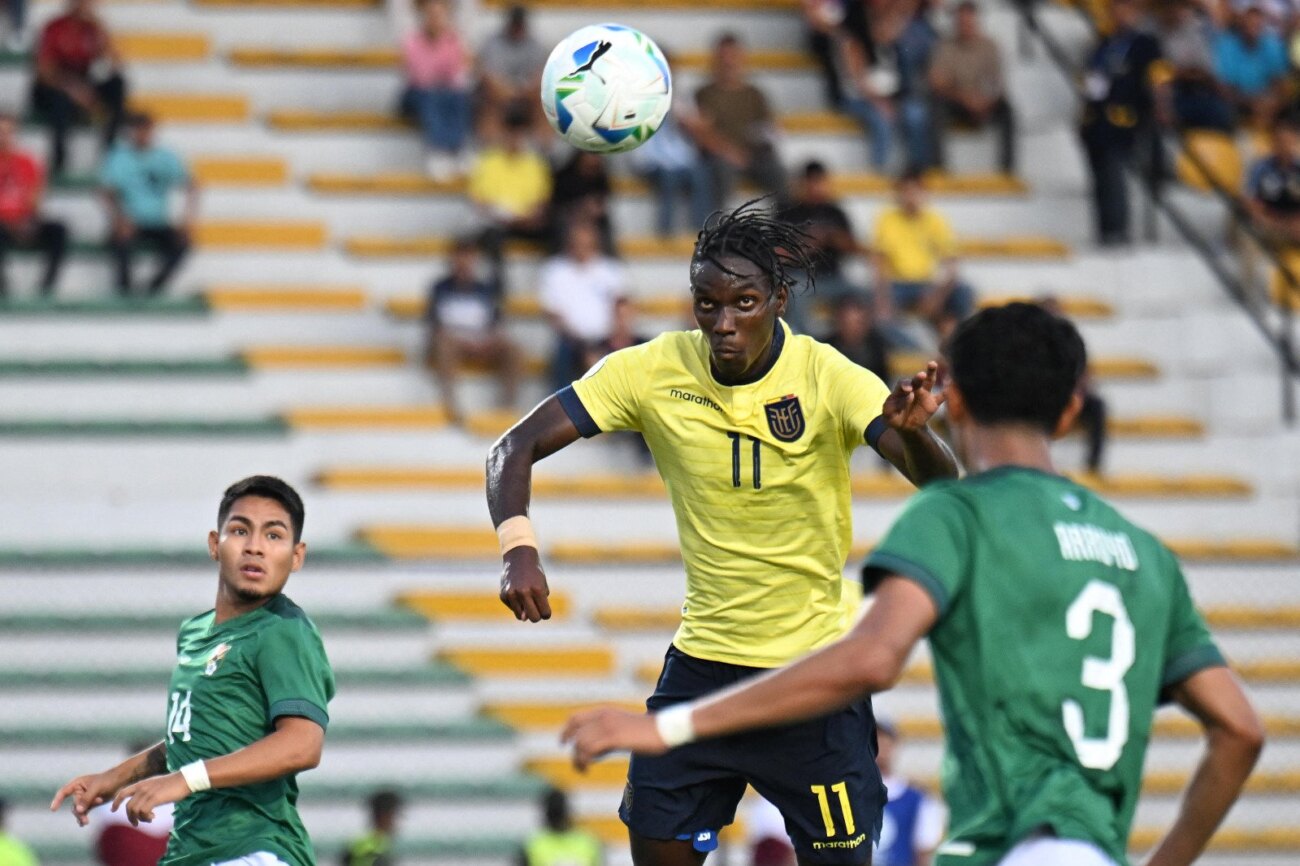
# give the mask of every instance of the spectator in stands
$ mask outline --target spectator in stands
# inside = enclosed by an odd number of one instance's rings
[[[629,316],[626,275],[623,267],[617,260],[601,254],[598,229],[589,222],[577,222],[568,229],[564,252],[547,260],[542,267],[539,278],[539,301],[557,340],[551,368],[552,382],[557,390],[572,382],[607,352],[610,340],[615,337],[620,318]]]
[[[38,866],[38,861],[31,848],[15,837],[7,832],[5,828],[8,809],[8,802],[0,798],[0,866]]]
[[[605,859],[601,843],[592,833],[574,827],[567,795],[562,791],[552,788],[543,795],[541,806],[543,813],[544,827],[526,840],[518,859],[520,866],[602,866]]]
[[[1286,49],[1280,35],[1270,27],[1264,7],[1257,0],[1253,0],[1237,16],[1234,25],[1217,33],[1214,42],[1215,64],[1218,77],[1225,86],[1239,118],[1257,127],[1266,128],[1283,101],[1289,64]]]
[[[681,193],[685,193],[689,204],[687,230],[693,233],[702,227],[712,208],[711,178],[696,143],[700,128],[698,118],[684,105],[674,107],[654,136],[634,151],[631,159],[636,170],[652,187],[656,198],[656,231],[661,238],[668,238],[674,232],[677,197]]]
[[[97,862],[106,866],[155,866],[165,853],[169,837],[174,823],[173,804],[167,802],[154,809],[154,821],[133,826],[124,809],[115,812],[106,804],[92,810],[89,817],[97,833],[95,848]],[[154,745],[154,741],[146,740],[129,744],[126,754],[133,755],[144,752]]]
[[[59,222],[40,218],[39,210],[45,187],[44,171],[36,159],[18,149],[17,134],[18,122],[15,116],[0,113],[0,298],[7,296],[7,272],[4,259],[10,248],[39,250],[45,258],[44,271],[39,285],[42,297],[52,296],[66,251],[68,236],[67,226]]]
[[[877,761],[888,795],[880,837],[873,860],[883,866],[928,866],[943,837],[947,816],[941,801],[896,772],[895,759],[900,739],[897,729],[887,720],[877,719],[878,750]]]
[[[504,119],[504,132],[501,144],[484,149],[473,164],[468,182],[468,194],[483,226],[480,243],[490,259],[494,270],[494,279],[504,292],[506,286],[504,267],[504,243],[511,238],[544,242],[550,239],[549,204],[552,190],[551,171],[548,162],[528,144],[532,121],[527,107],[517,106],[508,110]]]
[[[744,46],[735,34],[725,33],[715,43],[712,61],[712,77],[696,93],[696,102],[701,118],[699,140],[710,175],[713,198],[712,209],[720,209],[733,193],[738,177],[743,177],[757,185],[763,193],[775,193],[779,201],[786,195],[786,177],[775,145],[775,117],[765,93],[749,80]]]
[[[575,149],[568,159],[552,176],[551,221],[555,235],[551,249],[562,249],[565,232],[570,224],[583,221],[595,224],[600,232],[602,250],[608,255],[614,255],[616,248],[610,206],[611,185],[604,157],[598,154]]]
[[[93,119],[102,120],[102,150],[107,151],[115,139],[124,113],[126,86],[121,70],[121,60],[104,25],[95,11],[95,0],[68,0],[67,12],[49,21],[42,31],[36,54],[32,99],[33,108],[52,129],[50,172],[54,175],[62,174],[66,167],[67,136],[73,124]]]
[[[110,245],[115,259],[117,288],[124,298],[133,295],[132,261],[142,243],[156,249],[162,257],[158,269],[147,285],[148,295],[160,294],[189,251],[198,206],[198,189],[184,161],[173,149],[156,144],[154,119],[146,114],[132,114],[126,119],[127,139],[115,145],[102,166],[99,180],[110,218]],[[172,219],[169,197],[176,190],[185,190],[184,213],[179,221]]]
[[[1155,6],[1154,30],[1171,73],[1171,98],[1172,118],[1167,118],[1179,129],[1213,129],[1230,135],[1235,125],[1233,111],[1224,95],[1224,89],[1216,77],[1213,43],[1214,27],[1202,14],[1202,6],[1195,0],[1167,0]],[[1217,0],[1205,0],[1209,4],[1215,4]]]
[[[1245,203],[1255,225],[1271,243],[1282,246],[1300,244],[1300,124],[1295,117],[1284,115],[1273,123],[1270,139],[1270,152],[1252,164],[1247,177],[1245,193]]]
[[[549,52],[530,32],[527,7],[515,4],[506,12],[504,28],[480,47],[477,58],[480,83],[480,100],[485,137],[494,137],[497,126],[507,111],[523,106],[528,112],[529,122],[538,124],[539,131],[548,128],[537,107],[542,70]]]
[[[502,321],[502,296],[495,283],[479,277],[477,241],[471,238],[460,238],[453,244],[448,274],[431,286],[426,307],[428,334],[427,362],[436,372],[447,417],[453,423],[459,424],[463,419],[456,396],[456,383],[461,365],[467,361],[489,369],[495,373],[499,384],[500,406],[507,408],[515,406],[520,372],[519,351],[508,335]]]
[[[9,25],[4,44],[4,48],[8,51],[14,53],[24,52],[27,47],[28,38],[26,27],[27,0],[7,0],[6,9]]]
[[[947,127],[953,122],[976,128],[991,124],[996,128],[999,136],[999,168],[1006,174],[1014,173],[1016,160],[1014,115],[1007,99],[1000,49],[996,43],[982,32],[977,4],[972,0],[964,0],[957,7],[955,15],[955,33],[939,43],[929,70],[929,77],[935,121],[936,164],[942,168],[946,164],[944,142]]]
[[[429,151],[427,162],[428,174],[436,181],[446,181],[462,172],[464,151],[472,126],[470,97],[471,59],[454,24],[449,0],[420,0],[421,23],[419,28],[407,34],[402,41],[403,64],[406,78],[406,86],[401,98],[402,115],[418,123]]]
[[[349,843],[341,860],[341,866],[394,866],[397,862],[393,850],[393,844],[397,829],[397,823],[403,804],[401,797],[394,791],[383,790],[375,793],[368,801],[370,817],[370,832]]]
[[[827,168],[822,162],[814,160],[804,165],[789,204],[780,210],[780,218],[798,227],[807,234],[816,253],[815,294],[807,291],[807,274],[796,275],[799,284],[794,287],[785,319],[797,332],[808,333],[811,329],[809,306],[815,301],[832,304],[845,295],[866,295],[865,289],[850,282],[843,272],[843,258],[859,252],[849,216],[836,200]]]
[[[876,327],[873,317],[872,304],[867,297],[855,295],[843,295],[833,305],[832,326],[827,342],[853,362],[873,372],[883,381],[891,381],[888,340],[882,330]]]
[[[915,314],[930,324],[941,339],[974,310],[974,292],[959,278],[954,235],[946,219],[925,203],[923,186],[919,173],[906,173],[896,182],[896,205],[881,212],[873,229],[872,258],[875,271],[875,297],[878,321],[896,343],[915,346],[916,342],[892,321],[896,310]]]
[[[1092,177],[1092,190],[1098,243],[1106,247],[1130,243],[1130,218],[1125,167],[1131,163],[1144,172],[1149,181],[1156,182],[1162,169],[1159,137],[1154,115],[1169,116],[1168,92],[1159,77],[1161,50],[1155,37],[1138,29],[1141,12],[1135,0],[1114,0],[1112,5],[1113,33],[1102,38],[1091,52],[1085,68],[1084,87],[1087,98],[1081,128],[1081,136]]]
[[[838,40],[843,37],[857,40],[865,57],[873,54],[867,11],[867,3],[862,0],[802,0],[801,5],[808,36],[808,47],[821,72],[827,105],[835,110],[840,107],[845,95],[841,74]]]

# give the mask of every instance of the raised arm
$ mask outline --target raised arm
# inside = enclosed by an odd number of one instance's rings
[[[140,781],[166,773],[166,744],[159,742],[153,746],[130,757],[118,765],[102,773],[85,775],[73,779],[57,792],[50,805],[51,811],[57,811],[66,798],[72,798],[73,814],[79,825],[86,826],[90,810],[114,797],[124,787]]]
[[[503,537],[502,524],[515,518],[527,519],[531,496],[532,465],[579,439],[579,431],[556,397],[552,396],[545,400],[494,443],[488,454],[486,470],[486,490],[489,509],[493,523]],[[549,590],[537,548],[534,542],[515,545],[504,553],[500,597],[518,619],[533,622],[550,618]]]
[[[127,817],[132,825],[153,821],[155,808],[162,804],[181,801],[191,794],[212,788],[240,787],[272,780],[316,767],[320,762],[325,732],[321,726],[310,719],[294,716],[281,716],[275,720],[275,730],[265,737],[235,752],[196,763],[202,766],[201,776],[207,780],[207,785],[192,786],[192,780],[183,770],[154,777],[127,786],[118,791],[111,806],[114,812],[125,803]]]
[[[925,370],[898,384],[885,402],[881,416],[887,427],[876,443],[877,450],[918,488],[932,481],[959,477],[959,468],[952,451],[928,426],[929,419],[938,411],[944,400],[943,394],[934,392],[939,380],[938,363],[930,361]]]
[[[1212,667],[1200,671],[1173,687],[1171,697],[1198,720],[1205,729],[1206,750],[1183,796],[1181,807],[1173,825],[1147,862],[1147,866],[1185,866],[1195,861],[1237,798],[1263,747],[1265,736],[1263,725],[1236,678],[1227,667]]]

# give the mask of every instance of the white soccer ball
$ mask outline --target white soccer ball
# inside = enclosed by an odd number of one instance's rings
[[[543,110],[552,127],[568,142],[579,149],[600,153],[614,153],[632,150],[650,138],[662,123],[671,106],[671,77],[667,62],[655,42],[635,29],[615,24],[585,26],[561,41],[552,52],[542,73],[541,96]]]

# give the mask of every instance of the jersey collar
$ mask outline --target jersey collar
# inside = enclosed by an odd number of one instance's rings
[[[782,355],[786,338],[786,324],[778,317],[772,342],[772,349],[766,362],[752,373],[740,381],[729,383],[722,383],[717,380],[713,367],[711,357],[706,360],[711,377],[716,385],[723,387],[737,387],[753,384],[764,378],[774,367]]]

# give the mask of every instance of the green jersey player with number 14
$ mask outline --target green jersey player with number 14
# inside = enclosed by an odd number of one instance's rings
[[[209,534],[210,556],[220,564],[216,608],[181,624],[167,710],[165,740],[105,772],[74,778],[55,795],[51,810],[72,797],[74,817],[85,827],[89,810],[111,799],[113,810],[124,807],[132,824],[151,821],[157,805],[176,802],[174,827],[161,866],[315,866],[313,848],[296,810],[297,788],[295,774],[319,764],[328,719],[327,706],[334,693],[334,678],[317,630],[301,609],[281,593],[291,573],[300,569],[307,549],[301,538],[305,510],[297,491],[276,477],[252,476],[229,487],[218,506],[218,529]]]
[[[875,602],[846,638],[788,667],[721,692],[644,717],[601,708],[581,713],[565,728],[579,766],[612,749],[656,754],[689,741],[813,718],[896,683],[915,644],[928,634],[947,738],[942,786],[952,814],[948,838],[937,851],[936,866],[1114,866],[1125,862],[1154,710],[1161,701],[1175,700],[1205,727],[1207,746],[1173,827],[1151,856],[1148,866],[1186,866],[1198,856],[1240,791],[1262,747],[1263,727],[1194,607],[1183,575],[1169,550],[1088,490],[1053,472],[1048,439],[1070,427],[1082,403],[1076,387],[1087,362],[1083,342],[1072,325],[1033,305],[1013,304],[983,311],[957,328],[950,342],[949,414],[968,446],[973,474],[964,480],[933,483],[915,496],[865,565],[864,581]]]

